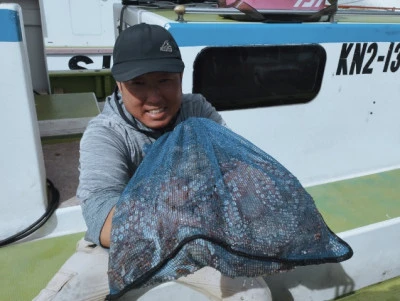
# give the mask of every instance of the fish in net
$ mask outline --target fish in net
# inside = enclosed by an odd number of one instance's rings
[[[297,266],[345,261],[353,255],[351,247],[329,229],[315,205],[314,201],[294,175],[275,159],[233,131],[206,118],[189,118],[158,139],[148,148],[144,159],[122,194],[115,208],[112,225],[108,272],[110,289],[109,299],[120,296],[130,289],[143,287],[173,280],[192,273],[209,265],[228,277],[256,277],[289,270]]]

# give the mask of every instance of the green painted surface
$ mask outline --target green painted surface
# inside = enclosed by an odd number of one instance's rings
[[[310,187],[307,190],[315,200],[317,207],[323,216],[326,222],[334,232],[340,232],[351,229],[386,220],[400,216],[400,176],[400,169],[380,173],[342,181]]]
[[[339,13],[335,17],[335,22],[352,23],[400,23],[400,19],[399,15],[385,15],[387,16],[379,15],[368,15],[352,14],[348,14],[344,15]],[[184,20],[187,22],[238,22],[228,18],[224,18],[217,14],[213,14],[191,13],[189,12],[184,15]],[[177,14],[171,9],[146,9],[149,11],[174,21],[177,19]]]
[[[93,93],[69,93],[67,94],[36,95],[35,96],[35,104],[38,120],[52,120],[72,118],[77,118],[94,117],[100,113],[96,98]]]
[[[60,93],[59,90],[63,93],[84,93],[93,92],[96,96],[96,98],[101,100],[112,93],[115,87],[115,81],[112,76],[110,69],[102,69],[100,70],[73,70],[51,71],[49,73],[50,86],[53,93]]]
[[[348,296],[337,299],[343,301],[400,301],[400,277],[398,277],[393,279],[365,288],[354,293]]]
[[[112,76],[111,74],[111,70],[109,69],[89,70],[86,69],[82,70],[65,70],[53,71],[49,71],[49,76],[54,77],[58,77],[60,76],[65,77],[78,78],[94,76]],[[112,52],[112,48],[110,48],[111,53]]]
[[[184,20],[187,22],[237,22],[230,19],[224,18],[220,16],[217,14],[210,14],[190,13],[186,13],[184,16]],[[172,10],[174,9],[147,9],[147,11],[154,13],[166,18],[175,21],[177,18],[177,14]]]
[[[335,21],[341,23],[400,23],[400,17],[399,15],[387,16],[380,16],[378,15],[374,16],[352,15],[342,15],[338,14],[340,15],[335,16]]]
[[[80,233],[51,239],[47,239],[0,248],[0,293],[2,301],[26,301],[31,300],[46,286],[48,282],[64,263],[74,252],[77,241],[84,236]]]
[[[78,141],[81,139],[82,135],[83,134],[70,134],[72,135],[55,136],[45,137],[41,137],[41,141],[42,145],[51,144],[59,144],[69,142]]]

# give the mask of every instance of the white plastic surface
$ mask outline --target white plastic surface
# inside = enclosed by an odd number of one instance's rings
[[[0,111],[0,135],[1,139],[0,158],[0,240],[8,237],[22,230],[33,223],[44,213],[47,203],[45,176],[45,171],[35,108],[31,77],[21,10],[20,6],[16,4],[0,4],[0,10],[17,12],[19,19],[5,18],[0,22],[5,28],[0,29],[5,31],[20,30],[22,34],[22,41],[13,42],[7,41],[0,41],[0,71],[0,96],[2,107]]]

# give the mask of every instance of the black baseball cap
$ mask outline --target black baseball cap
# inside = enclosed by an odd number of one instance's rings
[[[176,42],[168,30],[161,26],[142,23],[127,28],[120,33],[115,43],[113,53],[113,59],[112,74],[116,81],[127,81],[134,78],[149,72],[166,72],[181,73],[184,69],[184,64],[182,60],[179,48]]]

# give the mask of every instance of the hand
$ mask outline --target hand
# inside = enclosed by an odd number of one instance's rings
[[[112,220],[115,209],[115,207],[113,207],[110,211],[105,221],[100,234],[100,243],[103,247],[108,248],[110,247],[111,235]]]

